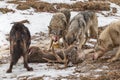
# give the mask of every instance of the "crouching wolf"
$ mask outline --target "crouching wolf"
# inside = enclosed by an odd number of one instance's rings
[[[106,27],[105,29],[100,35],[98,39],[98,43],[95,49],[96,51],[94,55],[93,54],[93,59],[97,59],[104,55],[105,53],[106,52],[112,49],[113,49],[113,48],[118,46],[119,47],[117,52],[115,56],[111,59],[108,60],[108,62],[112,62],[117,60],[119,58],[120,54],[120,21],[115,21],[117,22],[113,22]]]
[[[31,41],[31,36],[29,31],[27,27],[25,27],[22,23],[16,22],[18,23],[14,23],[14,25],[13,25],[11,30],[10,33],[10,48],[11,60],[9,68],[7,71],[7,73],[11,73],[12,71],[13,64],[14,66],[18,61],[21,56],[23,56],[24,62],[24,66],[28,71],[32,71],[34,69],[30,67],[29,67],[27,62],[27,58],[28,54],[27,56],[28,49],[30,45]]]
[[[67,29],[67,23],[65,15],[62,13],[57,13],[54,15],[53,16],[51,20],[49,27],[48,25],[49,31],[49,35],[51,38],[50,46],[49,47],[49,51],[52,46],[53,42],[55,42],[59,41],[59,39],[64,37],[66,29]]]
[[[65,43],[66,41],[67,45],[70,45],[77,41],[78,43],[79,41],[79,45],[78,49],[81,49],[82,47],[90,37],[92,37],[97,38],[98,32],[98,22],[97,17],[95,13],[96,12],[88,11],[83,11],[79,13],[75,16],[73,18],[70,22],[70,27],[69,25],[68,31],[65,37]]]

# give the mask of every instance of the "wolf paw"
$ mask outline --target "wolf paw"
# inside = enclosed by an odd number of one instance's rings
[[[113,59],[110,59],[106,62],[111,62],[109,63],[116,61],[118,59],[115,58],[111,58]]]
[[[13,71],[9,69],[5,72],[7,73],[11,73]]]
[[[27,71],[33,71],[33,69],[34,68],[31,67],[27,68]]]

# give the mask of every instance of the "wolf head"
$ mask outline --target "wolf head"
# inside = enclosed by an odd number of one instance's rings
[[[58,41],[58,40],[64,36],[65,32],[66,31],[58,28],[56,29],[54,28],[53,30],[49,25],[48,29],[49,27],[49,35],[54,42]]]

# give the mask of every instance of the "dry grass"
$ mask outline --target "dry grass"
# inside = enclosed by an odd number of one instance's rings
[[[22,2],[16,1],[18,0],[14,1],[15,0],[11,1],[7,1],[7,3],[19,4]]]
[[[108,0],[118,5],[120,5],[120,0]]]
[[[71,4],[61,3],[54,3],[52,4],[45,2],[34,0],[27,0],[26,2],[14,1],[8,1],[8,3],[11,3],[18,4],[17,9],[21,10],[25,10],[30,8],[30,7],[34,8],[37,12],[55,12],[58,10],[56,9],[65,8],[70,9],[74,11],[89,10],[110,10],[110,4],[106,2],[100,1],[95,1],[97,2],[92,1],[88,2],[80,2],[82,1]]]
[[[2,12],[4,14],[10,12],[14,12],[14,10],[6,8],[0,8],[0,12]]]
[[[28,2],[39,1],[37,0],[25,0]]]
[[[12,1],[8,1],[8,3],[18,4],[17,9],[21,10],[25,10],[30,8],[30,7],[34,8],[37,12],[53,12],[54,11],[55,12],[56,11],[53,5],[49,3],[40,1],[39,3],[37,0],[27,0],[26,2]]]
[[[70,9],[72,8],[70,4],[62,3],[53,3],[53,6],[56,6],[57,9],[63,8]]]
[[[51,12],[55,11],[55,9],[52,5],[52,4],[45,2],[36,2],[31,6],[37,10],[35,11],[42,12]]]
[[[118,5],[120,5],[120,0],[88,0],[91,1],[109,1]]]
[[[30,9],[30,6],[29,5],[19,4],[17,7],[17,9],[22,10]]]
[[[73,4],[72,5],[73,10],[108,10],[106,11],[110,10],[110,4],[106,2],[99,1],[95,2],[92,1],[88,2],[77,2]]]

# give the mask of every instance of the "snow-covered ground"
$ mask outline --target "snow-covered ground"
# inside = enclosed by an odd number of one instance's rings
[[[28,64],[35,69],[33,70],[35,71],[31,71],[29,72],[25,70],[27,69],[23,68],[23,65],[20,65],[23,63],[18,63],[13,69],[13,73],[6,73],[6,69],[7,69],[9,65],[8,64],[0,65],[0,69],[1,67],[0,72],[0,80],[16,80],[17,78],[17,80],[21,79],[21,80],[26,77],[29,76],[28,80],[29,79],[32,80],[30,78],[38,77],[46,75],[44,76],[47,76],[43,79],[47,80],[51,80],[51,78],[58,79],[55,77],[63,76],[64,77],[65,76],[72,75],[74,71],[74,69],[75,67],[68,68],[61,70],[54,69],[56,68],[53,66],[48,66],[50,67],[46,66],[48,64],[42,64],[44,63],[40,64],[36,63],[32,64],[34,63]]]
[[[38,32],[43,31],[41,32],[46,32],[47,34],[48,30],[47,26],[48,26],[52,16],[54,13],[39,12],[35,13],[33,8],[26,10],[22,10],[24,11],[18,10],[16,9],[16,5],[14,4],[9,4],[4,2],[6,1],[0,1],[0,8],[5,8],[5,7],[15,10],[15,13],[9,12],[11,13],[3,14],[0,12],[0,51],[1,53],[1,49],[5,48],[3,47],[7,47],[9,46],[9,42],[6,40],[6,36],[4,35],[9,34],[9,32],[13,24],[10,23],[14,22],[19,21],[27,19],[29,22],[30,20],[30,24],[25,24],[29,29],[32,35],[33,35]],[[0,80],[15,80],[21,76],[25,76],[26,74],[31,76],[38,76],[42,75],[41,76],[45,75],[54,77],[59,76],[64,76],[68,75],[73,74],[74,70],[74,67],[69,68],[62,70],[55,70],[54,68],[50,68],[45,65],[47,64],[40,64],[42,63],[36,64],[30,64],[30,67],[31,65],[34,69],[34,72],[28,72],[22,68],[23,66],[19,65],[22,63],[18,64],[13,70],[13,73],[7,74],[5,73],[7,67],[8,69],[9,64],[0,64]],[[99,13],[97,13],[98,17],[98,24],[99,26],[103,26],[108,24],[112,22],[112,21],[119,20],[120,12],[120,6],[119,6],[115,4],[111,3],[111,7],[116,7],[118,11],[115,15],[118,15],[116,16],[110,16],[106,17],[102,15]],[[61,3],[59,2],[66,3],[72,3],[76,1],[64,0],[43,0],[41,1],[46,1],[51,3],[55,2],[56,3]],[[71,12],[71,18],[77,14],[79,12]],[[48,78],[50,77],[46,78],[46,80],[51,80]],[[109,12],[104,11],[103,13],[107,13]],[[85,1],[83,0],[76,0],[79,1]],[[0,55],[4,55],[2,52],[2,54],[0,53]]]

